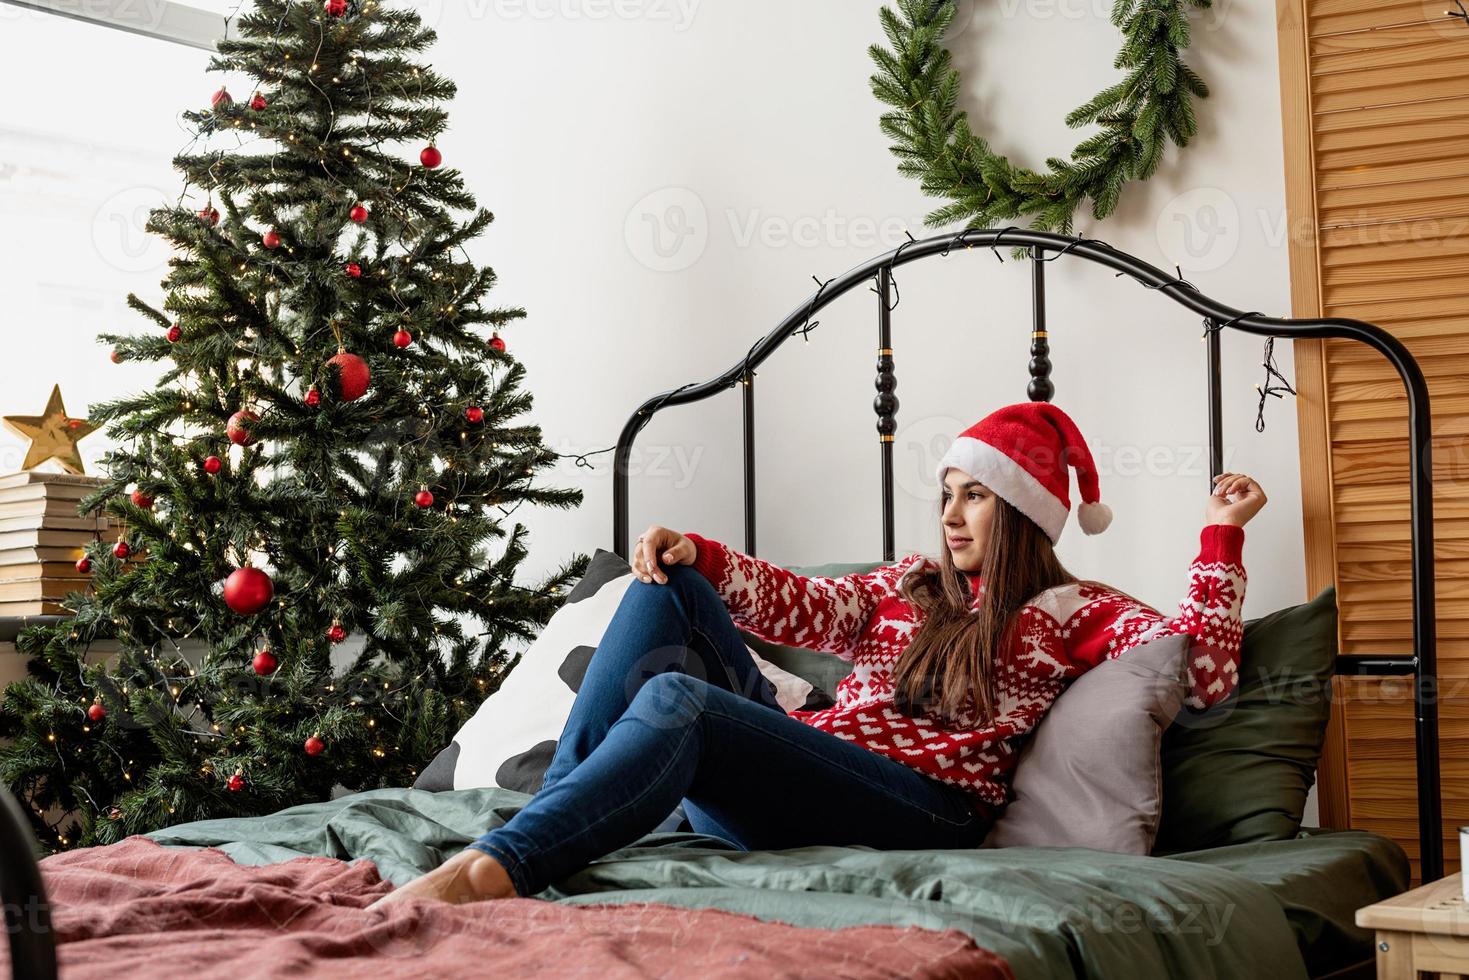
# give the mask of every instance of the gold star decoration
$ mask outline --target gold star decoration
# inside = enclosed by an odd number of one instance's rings
[[[53,458],[67,471],[79,475],[84,473],[84,466],[78,446],[78,441],[98,429],[85,419],[67,417],[59,385],[54,385],[43,416],[5,416],[2,421],[9,429],[32,442],[21,468],[27,470]]]

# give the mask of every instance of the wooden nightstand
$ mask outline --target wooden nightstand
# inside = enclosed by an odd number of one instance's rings
[[[1451,975],[1469,975],[1469,908],[1462,898],[1461,873],[1455,873],[1439,880],[1358,910],[1354,915],[1357,926],[1375,930],[1377,977],[1381,980],[1417,980],[1418,971],[1435,971]]]

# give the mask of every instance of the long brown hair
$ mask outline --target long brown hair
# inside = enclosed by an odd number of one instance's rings
[[[1006,648],[1013,619],[1022,606],[1040,593],[1055,586],[1078,581],[1058,560],[1049,538],[1036,523],[996,495],[994,499],[993,521],[982,566],[983,597],[976,611],[969,609],[973,600],[965,573],[955,567],[940,524],[941,568],[927,567],[906,576],[898,593],[926,616],[894,668],[894,706],[912,717],[929,716],[940,722],[984,726],[993,723],[997,713],[995,688],[996,662]],[[967,701],[972,691],[977,718],[968,715]]]

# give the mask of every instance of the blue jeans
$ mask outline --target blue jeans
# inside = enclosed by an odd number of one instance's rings
[[[725,839],[743,849],[780,849],[816,845],[859,845],[884,850],[977,848],[993,823],[993,812],[970,793],[785,715],[712,584],[689,565],[667,566],[667,584],[633,580],[592,657],[541,790],[507,822],[468,845],[492,855],[505,867],[520,897],[533,896],[591,862],[640,839],[682,803],[693,830]]]

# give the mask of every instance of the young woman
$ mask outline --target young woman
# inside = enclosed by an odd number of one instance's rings
[[[1068,466],[1077,469],[1082,530],[1098,534],[1110,521],[1089,450],[1069,416],[1048,403],[1025,403],[1000,409],[959,435],[938,466],[942,544],[937,562],[917,553],[869,572],[831,578],[800,576],[700,535],[651,526],[638,539],[631,562],[636,575],[592,658],[542,788],[519,812],[435,870],[391,893],[377,904],[419,897],[455,902],[536,895],[553,881],[639,839],[682,802],[692,828],[751,850],[850,844],[885,849],[972,848],[980,845],[1003,806],[1021,742],[1069,683],[1095,665],[1165,633],[1190,635],[1187,706],[1202,710],[1235,689],[1241,634],[1243,525],[1267,502],[1258,482],[1235,472],[1216,476],[1187,595],[1171,619],[1117,589],[1072,577],[1053,552],[1070,510]],[[825,651],[853,663],[832,708],[784,712],[748,652],[738,627],[785,645]]]

